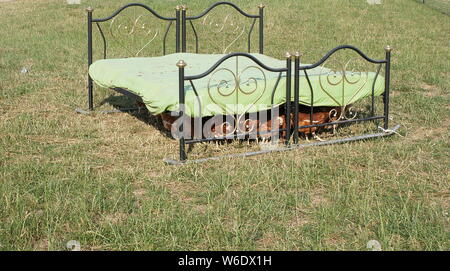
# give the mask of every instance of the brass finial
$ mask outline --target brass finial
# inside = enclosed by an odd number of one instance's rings
[[[286,52],[285,54],[285,58],[287,58],[287,59],[292,57],[293,56],[289,53],[291,52]]]
[[[385,48],[386,53],[387,52],[390,52],[394,49],[389,45],[388,44]]]
[[[260,9],[262,9],[266,6],[265,5],[261,3],[261,4],[258,5],[259,10]]]
[[[178,4],[175,8],[176,10],[180,10],[181,8],[180,4],[179,6]]]
[[[299,58],[303,55],[299,52],[297,50],[294,54],[295,59],[296,58]]]
[[[93,12],[94,9],[91,7],[87,7],[86,10],[88,12]]]
[[[183,10],[187,10],[187,6],[185,5],[181,5],[181,9]]]
[[[184,60],[179,60],[176,65],[180,68],[183,68],[187,65],[185,61],[184,63]]]

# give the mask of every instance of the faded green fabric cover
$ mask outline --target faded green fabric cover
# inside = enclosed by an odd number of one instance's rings
[[[158,114],[165,111],[178,111],[178,68],[175,64],[181,59],[186,62],[185,76],[201,74],[206,71],[225,55],[221,54],[201,54],[177,53],[159,57],[139,58],[109,59],[96,61],[89,67],[89,73],[92,79],[100,86],[107,88],[121,88],[126,89],[142,97],[149,111],[153,114]],[[197,97],[189,81],[185,81],[186,100],[186,112],[191,116],[210,116],[218,114],[239,114],[270,109],[272,105],[271,99],[279,74],[261,69],[253,60],[242,56],[229,58],[212,73],[204,78],[192,81],[199,97]],[[310,82],[314,91],[314,106],[339,106],[353,103],[372,94],[372,89],[375,73],[356,73],[346,72],[344,77],[342,72],[333,73],[330,69],[319,67],[308,71]],[[285,103],[286,91],[286,74],[283,73],[274,94],[274,105],[279,105]],[[306,78],[302,72],[300,79],[300,103],[310,106],[311,94]],[[273,58],[259,54],[252,54],[266,65],[273,68],[286,68],[286,61]],[[382,76],[378,76],[375,83],[374,94],[379,96],[384,90],[384,80]],[[292,79],[291,101],[294,96],[293,87],[295,83]]]

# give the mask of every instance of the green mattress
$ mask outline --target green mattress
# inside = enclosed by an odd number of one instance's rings
[[[193,117],[223,114],[240,114],[270,109],[272,105],[272,94],[274,106],[286,103],[286,75],[268,71],[262,69],[252,60],[246,57],[240,56],[230,58],[221,64],[214,72],[203,78],[192,81],[194,89],[189,81],[185,81],[186,96],[185,101],[187,114]],[[123,88],[141,97],[149,111],[153,114],[157,114],[167,111],[177,111],[179,107],[178,86],[178,68],[175,64],[180,60],[186,61],[185,76],[201,74],[206,71],[225,55],[221,54],[202,54],[176,53],[159,57],[111,59],[100,60],[93,63],[89,69],[90,76],[99,86],[107,88]],[[376,96],[382,94],[384,90],[384,79],[373,72],[356,73],[350,72],[335,72],[323,67],[318,67],[307,71],[313,90],[313,106],[343,106],[372,95],[372,85]],[[305,75],[302,71],[300,78],[300,104],[311,105],[311,92]],[[286,61],[259,54],[251,54],[266,65],[273,68],[286,68]],[[292,101],[294,97],[293,91],[294,81],[292,76]]]

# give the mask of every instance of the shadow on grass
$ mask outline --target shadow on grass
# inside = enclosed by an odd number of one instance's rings
[[[157,115],[153,115],[149,112],[145,106],[140,106],[139,103],[143,103],[142,100],[135,100],[123,95],[118,96],[114,95],[111,95],[99,103],[99,106],[106,104],[110,104],[113,108],[117,110],[122,111],[151,126],[158,130],[162,135],[171,139],[174,139],[170,132],[164,128],[161,118]],[[129,110],[137,108],[137,110]]]

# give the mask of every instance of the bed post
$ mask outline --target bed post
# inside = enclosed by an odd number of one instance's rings
[[[286,106],[285,110],[286,114],[286,132],[285,145],[289,145],[290,134],[291,130],[290,120],[291,106],[291,66],[292,68],[291,61],[291,54],[287,51],[285,55],[286,61],[287,70],[286,81]]]
[[[175,9],[176,9],[176,52],[179,53],[180,51],[180,12],[181,6],[179,5],[177,5]]]
[[[299,77],[300,71],[299,73],[300,59],[300,54],[299,52],[295,52],[294,57],[295,62],[294,63],[294,117],[293,122],[294,120],[293,130],[294,128],[293,134],[293,138],[294,144],[298,144],[298,133],[299,135],[298,127],[299,119],[298,121],[299,109],[299,90],[300,92],[299,85]]]
[[[388,46],[385,47],[386,57],[385,78],[385,91],[383,95],[384,109],[384,129],[388,129],[389,127],[389,102],[390,82],[390,73],[391,55],[392,47],[388,45]]]
[[[185,118],[185,102],[184,81],[184,68],[187,64],[182,60],[179,60],[176,65],[179,69],[179,116],[178,120],[180,121],[179,127],[180,135],[179,143],[180,161],[186,161],[185,142],[184,128],[183,126]]]
[[[259,10],[259,53],[262,54],[263,54],[264,48],[264,30],[263,32],[264,24],[264,7],[266,7],[262,4],[261,4],[258,6]]]
[[[186,53],[186,13],[187,7],[184,5],[182,5],[181,8],[181,22],[182,26],[181,35],[181,45],[183,54],[185,51]]]
[[[88,29],[88,106],[90,111],[93,111],[93,84],[92,79],[89,74],[89,68],[92,63],[92,16],[93,8],[89,7],[85,10],[87,11]]]

